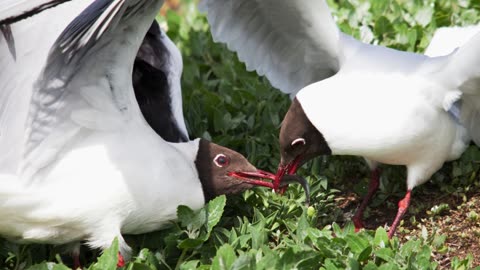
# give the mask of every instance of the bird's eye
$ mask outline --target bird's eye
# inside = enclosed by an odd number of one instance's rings
[[[304,138],[298,138],[294,140],[293,140],[291,144],[292,148],[293,147],[304,145],[306,144],[306,142]]]
[[[222,154],[217,154],[219,155],[215,156],[214,160],[213,160],[216,166],[221,167],[227,166],[229,163],[229,159],[226,155]]]

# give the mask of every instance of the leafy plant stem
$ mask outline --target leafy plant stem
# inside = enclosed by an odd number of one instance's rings
[[[175,269],[176,270],[180,269],[180,265],[183,263],[185,255],[186,255],[187,251],[187,249],[183,249],[181,254],[176,264]]]

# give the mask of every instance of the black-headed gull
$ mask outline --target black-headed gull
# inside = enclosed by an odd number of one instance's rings
[[[255,185],[271,187],[270,183],[255,178],[273,178],[273,174],[257,170],[241,154],[202,139],[179,143],[169,143],[156,134],[143,117],[134,93],[132,83],[132,72],[137,53],[148,30],[154,31],[151,25],[163,1],[131,0],[97,0],[87,7],[90,1],[71,1],[55,8],[61,14],[71,8],[83,12],[70,23],[58,37],[44,36],[52,43],[49,54],[42,55],[34,50],[24,50],[25,40],[41,40],[42,33],[29,32],[38,39],[24,34],[33,24],[20,22],[12,26],[16,49],[16,61],[6,43],[0,41],[0,60],[12,69],[2,69],[0,77],[7,80],[0,89],[0,150],[0,216],[0,234],[18,241],[61,244],[85,240],[90,247],[105,249],[116,236],[119,240],[121,254],[129,257],[130,249],[123,239],[121,234],[137,234],[157,230],[176,217],[176,207],[182,204],[197,209],[214,196],[239,192]],[[58,31],[57,24],[37,24],[37,30]],[[172,44],[158,38],[164,47],[156,47],[162,55]],[[51,13],[45,12],[37,16],[47,21]],[[36,70],[43,56],[44,64]],[[38,46],[49,46],[47,41]]]
[[[367,195],[353,219],[356,227],[360,229],[363,209],[378,187],[378,174],[375,170],[378,163],[407,165],[407,194],[399,203],[398,212],[389,232],[391,237],[410,203],[411,190],[416,186],[423,183],[447,161],[458,158],[472,139],[480,144],[479,115],[480,100],[478,87],[480,71],[480,35],[475,36],[464,46],[449,56],[432,58],[426,56],[363,43],[339,31],[325,1],[300,0],[296,1],[250,0],[202,0],[200,9],[206,11],[214,40],[226,43],[228,48],[237,52],[240,60],[246,63],[247,68],[267,77],[272,85],[285,92],[296,96],[283,122],[280,133],[281,162],[277,174],[277,185],[282,175],[295,173],[299,165],[313,157],[324,154],[363,156],[374,171]]]

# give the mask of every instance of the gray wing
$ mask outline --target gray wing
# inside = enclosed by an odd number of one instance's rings
[[[76,19],[71,22],[56,41],[49,54],[45,68],[36,84],[32,97],[26,131],[25,154],[23,167],[23,174],[32,175],[41,168],[55,160],[58,154],[81,133],[97,130],[117,130],[122,128],[126,121],[143,121],[139,108],[134,96],[132,84],[132,70],[135,57],[141,42],[161,5],[162,1],[97,0],[82,12]]]
[[[59,35],[72,20],[94,0],[75,0],[53,8],[24,20],[19,21],[10,25],[1,25],[2,32],[0,36],[0,91],[0,150],[0,173],[15,173],[18,169],[24,147],[24,141],[25,125],[28,114],[33,87],[45,64],[50,49]],[[5,0],[9,3],[42,3],[42,1]],[[0,10],[7,12],[7,6],[2,3]]]
[[[306,85],[329,77],[338,71],[342,60],[342,47],[340,33],[332,17],[325,1],[298,0],[202,0],[199,5],[200,10],[206,12],[214,41],[226,43],[230,50],[237,52],[239,59],[246,64],[248,70],[254,70],[260,75],[265,75],[273,86],[286,93],[294,94]]]

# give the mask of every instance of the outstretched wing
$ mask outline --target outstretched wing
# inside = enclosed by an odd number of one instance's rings
[[[33,85],[45,64],[49,50],[65,27],[84,9],[94,0],[75,0],[48,10],[37,15],[10,25],[2,25],[0,37],[0,90],[0,168],[2,173],[14,174],[17,170],[23,151],[25,124],[30,104],[31,95],[33,91]],[[22,3],[37,3],[40,1],[18,1]],[[7,7],[2,4],[1,9],[5,12]]]
[[[286,93],[294,94],[306,85],[329,77],[338,71],[342,60],[341,35],[332,17],[325,1],[302,0],[201,0],[199,8],[206,13],[214,41],[226,43],[229,49],[236,52],[241,61],[245,62],[248,70],[255,70],[260,75],[265,75],[273,86]]]
[[[434,35],[429,45],[425,51],[425,55],[432,57],[439,56],[444,56],[449,54],[459,47],[460,47],[467,42],[476,34],[480,32],[480,24],[475,26],[471,26],[461,27],[457,26],[451,27],[443,27],[436,30]]]
[[[27,124],[24,157],[22,169],[24,174],[31,176],[50,163],[78,136],[93,131],[118,131],[129,121],[144,121],[134,96],[131,77],[135,56],[146,33],[163,1],[131,0],[97,0],[70,23],[55,42],[49,54],[45,68],[36,84],[32,97]]]

